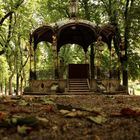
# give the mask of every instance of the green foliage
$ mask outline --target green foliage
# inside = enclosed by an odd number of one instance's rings
[[[3,83],[6,78],[7,80],[8,76],[8,66],[6,60],[3,56],[0,56],[0,83]]]
[[[53,57],[52,46],[49,44],[45,42],[42,42],[38,44],[38,47],[36,53],[36,58],[37,66],[37,70],[44,70],[48,68],[52,68],[54,64],[53,61]]]
[[[62,47],[59,53],[60,60],[61,58],[63,60],[65,65],[68,66],[69,63],[73,63],[77,64],[84,63],[84,53],[83,49],[79,46],[78,45],[74,45],[68,44],[69,45],[64,45],[66,46]]]
[[[132,51],[130,49],[129,54],[129,67],[128,65],[129,76],[132,80],[136,80],[140,79],[140,54],[138,52]]]

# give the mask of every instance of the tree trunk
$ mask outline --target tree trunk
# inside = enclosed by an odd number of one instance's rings
[[[114,46],[119,59],[121,64],[122,76],[122,81],[124,86],[127,87],[128,87],[128,79],[127,64],[127,60],[128,62],[127,57],[128,41],[128,31],[129,33],[128,29],[129,31],[128,25],[129,27],[128,18],[128,8],[130,0],[127,0],[126,3],[125,11],[124,16],[125,17],[124,24],[125,27],[124,32],[124,39],[125,57],[124,55],[121,59],[121,56],[120,51],[121,53],[120,47],[120,43],[122,43],[120,32],[119,30],[117,17],[116,15],[117,11],[114,9],[112,9],[112,2],[113,1],[109,0],[108,9],[107,9],[109,17],[109,19],[111,23],[112,24],[116,26],[116,34],[113,40],[114,42]]]
[[[19,89],[19,74],[17,72],[16,77],[16,95],[18,95]]]
[[[12,95],[12,79],[14,75],[14,74],[13,72],[9,78],[9,95]]]
[[[23,77],[21,75],[20,84],[20,95],[24,94],[23,93]]]
[[[123,84],[127,89],[128,87],[128,71],[127,70],[123,70]]]
[[[123,65],[123,85],[126,86],[126,87],[128,91],[128,56],[127,51],[129,46],[129,42],[127,41],[129,41],[129,37],[130,29],[131,21],[129,17],[130,12],[131,14],[131,9],[133,6],[133,4],[134,0],[127,0],[126,3],[126,5],[124,15],[124,28],[125,26],[124,31],[124,45],[125,55],[122,63]]]
[[[3,93],[3,85],[4,84],[0,83],[0,93]]]
[[[5,95],[7,95],[7,80],[5,78]]]

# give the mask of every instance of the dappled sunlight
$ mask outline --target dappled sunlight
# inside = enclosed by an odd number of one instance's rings
[[[129,81],[129,88],[128,89],[130,90],[130,93],[134,93],[132,95],[138,95],[138,96],[140,95],[140,82],[137,80],[136,81]],[[131,92],[131,91],[133,91]],[[130,94],[131,95],[131,94]]]

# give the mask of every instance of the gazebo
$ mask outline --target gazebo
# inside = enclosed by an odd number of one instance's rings
[[[95,76],[95,72],[94,59],[91,59],[90,63],[86,63],[87,55],[88,48],[94,44],[92,43],[99,42],[105,42],[107,45],[110,52],[111,52],[111,44],[112,40],[115,35],[115,26],[109,24],[102,26],[98,26],[94,24],[90,21],[76,18],[76,16],[75,12],[71,12],[71,18],[63,21],[52,23],[54,24],[45,25],[41,26],[32,32],[30,36],[30,77],[29,81],[30,85],[28,91],[24,91],[26,95],[29,91],[31,93],[35,93],[46,94],[51,91],[55,91],[67,93],[76,92],[87,92],[96,91],[100,89],[101,88],[97,86],[104,86],[105,90],[106,91],[113,92],[117,90],[118,90],[120,84],[120,80],[117,76],[114,80],[113,78],[112,80],[111,73],[109,73],[110,75],[109,79],[95,79],[94,74]],[[54,75],[55,75],[54,79],[40,80],[39,81],[36,72],[36,51],[38,43],[42,42],[43,41],[51,43],[52,48],[53,52],[54,68]],[[85,64],[69,64],[68,69],[68,75],[67,79],[60,79],[58,63],[58,54],[60,50],[61,47],[66,44],[77,44],[83,48],[85,55]],[[75,6],[76,4],[76,0],[72,0],[71,2],[71,6]]]

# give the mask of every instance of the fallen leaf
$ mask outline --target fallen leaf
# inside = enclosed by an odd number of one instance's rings
[[[113,112],[115,113],[111,113],[110,116],[111,117],[118,117],[122,116],[122,114],[118,112]]]
[[[50,121],[48,119],[40,117],[37,117],[38,120],[43,123],[48,123]]]
[[[71,111],[61,109],[60,112],[61,113],[64,115],[70,112]]]
[[[70,105],[67,105],[57,104],[57,109],[60,110],[66,110],[70,111],[74,108]]]
[[[12,117],[11,119],[11,123],[16,125],[18,121],[18,118],[16,117]]]
[[[140,108],[125,108],[121,109],[120,113],[124,116],[128,116],[128,117],[132,116],[133,117],[140,116]]]
[[[24,113],[30,113],[31,111],[29,109],[20,107],[15,107],[17,108],[13,108],[10,112],[11,114]]]
[[[101,140],[101,138],[97,135],[96,134],[94,140]]]
[[[66,115],[65,113],[65,117],[83,117],[88,115],[87,112],[81,111],[77,110],[79,111],[74,111],[68,112]]]
[[[1,121],[0,122],[0,127],[8,128],[12,126],[11,124],[11,120],[6,118],[7,119],[5,119]]]
[[[15,126],[19,125],[22,126],[23,125],[32,126],[36,126],[38,123],[38,119],[36,117],[32,116],[26,117],[18,116],[14,116],[9,118],[8,117],[7,121],[9,125],[17,125]]]
[[[82,106],[80,110],[86,111],[94,113],[98,115],[101,114],[100,110],[101,112],[101,108],[90,107],[88,106],[83,106],[83,108]]]
[[[44,97],[42,99],[41,97],[41,101],[43,104],[54,105],[55,105],[55,103],[52,99]]]
[[[23,125],[34,126],[38,125],[38,119],[37,118],[33,116],[28,116],[30,117],[23,117],[17,118],[17,125]]]
[[[28,133],[32,130],[32,128],[24,125],[23,126],[19,126],[18,124],[17,128],[17,132],[22,135],[26,135]]]
[[[20,100],[18,104],[21,106],[26,106],[30,104],[24,100]]]
[[[7,116],[7,113],[4,112],[0,112],[0,120],[4,120]]]
[[[41,106],[40,111],[49,112],[54,112],[54,106],[52,105],[43,105],[45,106]]]
[[[70,111],[74,111],[78,110],[82,112],[86,112],[95,113],[93,114],[97,115],[101,114],[100,110],[102,109],[100,108],[95,108],[86,106],[80,107],[74,107],[70,105],[66,105],[58,104],[57,105],[58,110],[65,110]]]
[[[43,104],[55,105],[53,104],[55,104],[53,101],[49,100],[45,100]]]
[[[34,117],[30,116],[29,117],[15,116],[11,116],[13,117],[9,116],[9,118],[7,118],[0,123],[0,127],[4,127],[9,128],[7,127],[19,126],[17,125],[21,126],[25,125],[30,127],[34,127],[35,125],[35,127],[39,125],[38,124],[39,121],[36,117],[32,116]]]
[[[92,121],[97,124],[102,124],[106,122],[107,120],[107,118],[101,115],[96,115],[98,116],[89,116],[86,118]]]

